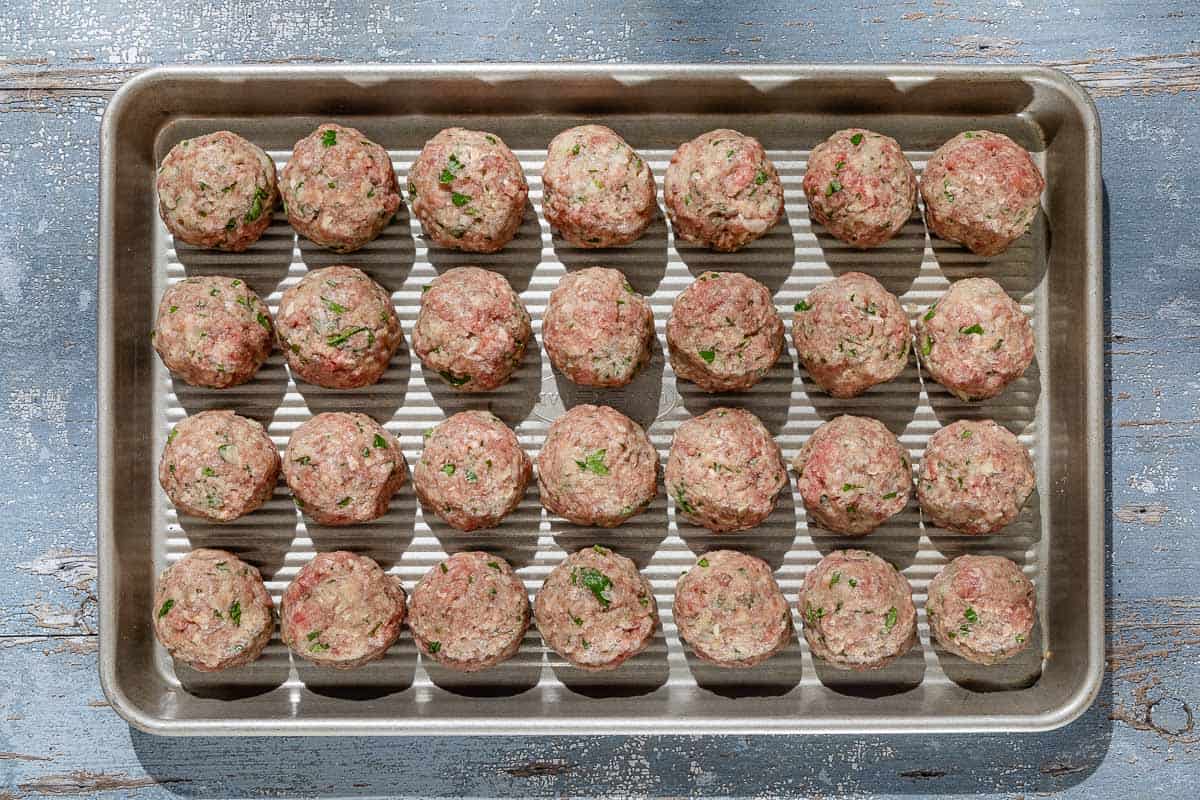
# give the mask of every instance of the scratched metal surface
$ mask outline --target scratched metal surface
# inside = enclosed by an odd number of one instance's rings
[[[1192,715],[1200,700],[1200,598],[1195,581],[1200,555],[1194,545],[1198,425],[1196,340],[1197,177],[1200,12],[1185,0],[1132,3],[860,2],[852,6],[696,3],[624,12],[579,2],[426,3],[404,13],[379,3],[315,0],[191,3],[169,0],[136,10],[114,0],[16,1],[0,11],[0,284],[4,345],[0,355],[0,429],[11,455],[0,468],[5,520],[0,589],[0,797],[446,796],[492,795],[997,796],[1140,797],[1152,792],[1188,797],[1200,771],[1200,734]],[[828,739],[557,738],[548,740],[161,740],[133,732],[104,705],[96,679],[94,576],[96,154],[99,114],[118,83],[149,64],[191,61],[459,60],[463,59],[669,61],[1002,61],[1058,64],[1082,80],[1097,100],[1105,129],[1109,287],[1108,377],[1110,442],[1108,674],[1099,702],[1079,721],[1052,734],[1020,736]]]

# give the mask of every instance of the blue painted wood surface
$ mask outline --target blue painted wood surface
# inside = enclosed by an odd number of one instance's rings
[[[0,13],[0,433],[8,454],[0,467],[0,798],[52,796],[126,797],[562,795],[941,796],[1195,797],[1200,780],[1200,550],[1196,537],[1200,423],[1200,233],[1200,113],[1200,6],[1188,0],[1096,3],[1028,0],[903,2],[611,4],[530,0],[396,3],[341,0],[164,0],[138,8],[115,0],[10,0]],[[1107,678],[1096,706],[1060,732],[1029,736],[797,738],[584,738],[469,740],[164,740],[133,732],[104,704],[95,673],[95,346],[97,141],[100,116],[113,90],[132,74],[158,63],[458,61],[1028,62],[1060,65],[1095,96],[1103,120],[1108,278],[1109,511],[1111,516]]]

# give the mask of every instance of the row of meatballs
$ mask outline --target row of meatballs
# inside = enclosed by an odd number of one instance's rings
[[[402,205],[400,189],[388,151],[356,130],[327,122],[297,143],[278,183],[274,163],[262,149],[229,130],[180,141],[164,158],[156,179],[160,216],[175,238],[199,247],[242,251],[263,234],[281,197],[291,226],[312,242],[336,252],[353,252],[377,237]],[[515,236],[524,214],[529,188],[519,160],[496,134],[455,127],[443,130],[427,142],[408,173],[408,200],[427,238],[438,246],[479,253],[497,252]],[[998,255],[1026,231],[1037,211],[1045,180],[1028,152],[1003,134],[978,129],[957,134],[931,155],[920,183],[927,223],[935,234],[985,256]],[[673,155],[664,178],[664,202],[677,238],[724,252],[733,252],[765,234],[784,216],[784,194],[778,171],[757,139],[729,129],[717,129],[682,144]],[[618,133],[601,125],[583,125],[563,131],[549,143],[542,176],[544,213],[550,225],[575,247],[596,248],[626,245],[642,236],[656,213],[656,182],[648,165]],[[896,235],[915,212],[919,181],[896,139],[862,128],[840,130],[812,150],[802,184],[813,219],[838,238],[860,249],[878,246]]]
[[[379,381],[402,340],[401,327],[387,291],[353,266],[335,266],[311,271],[283,294],[275,319],[259,296],[237,277],[189,277],[168,288],[159,304],[153,342],[166,367],[189,383],[221,389],[251,380],[278,341],[296,378],[330,388],[359,388]],[[503,276],[478,267],[455,267],[425,285],[412,335],[413,349],[426,369],[460,392],[489,391],[507,382],[533,337],[529,313]],[[800,361],[817,384],[834,397],[847,399],[899,376],[909,362],[914,333],[900,300],[869,275],[852,271],[820,285],[794,306],[792,337]],[[784,347],[784,325],[767,287],[740,272],[704,272],[675,299],[665,331],[674,375],[709,392],[744,391],[760,381],[778,360]],[[992,398],[1025,372],[1035,355],[1032,325],[1017,303],[991,278],[968,278],[954,282],[941,298],[918,314],[915,324],[915,353],[928,374],[963,400]],[[565,274],[550,295],[542,326],[542,340],[553,367],[579,386],[609,388],[627,385],[650,357],[655,332],[652,308],[618,269],[591,267]]]
[[[259,422],[216,409],[185,418],[169,433],[159,466],[159,482],[179,512],[225,522],[251,512],[273,495],[281,468],[296,505],[318,525],[350,525],[385,515],[392,497],[409,478],[405,458],[395,437],[367,415],[341,412],[320,413],[294,431],[283,458]],[[609,406],[576,405],[549,427],[536,464],[541,503],[549,512],[577,524],[613,528],[645,510],[658,495],[659,455],[639,424]],[[759,419],[745,409],[720,407],[681,423],[675,432],[665,468],[665,485],[680,517],[718,533],[747,530],[767,520],[788,480],[781,450]],[[872,418],[842,415],[817,428],[791,463],[809,520],[830,531],[864,536],[909,506],[914,476],[906,450],[882,423]],[[1017,516],[1036,484],[1031,457],[1015,436],[996,422],[959,420],[937,431],[927,444],[916,486],[924,517],[934,525],[968,535],[997,533]],[[423,450],[413,472],[414,489],[424,509],[458,530],[468,531],[495,526],[521,503],[533,466],[513,431],[488,411],[463,411],[427,432]]]
[[[408,596],[398,580],[367,556],[338,551],[318,554],[301,569],[282,595],[279,612],[281,639],[296,655],[323,666],[349,670],[382,657],[398,638],[405,619],[422,656],[454,671],[479,671],[515,655],[530,624],[531,610],[525,586],[504,558],[480,551],[455,553],[431,568]],[[585,670],[612,670],[647,647],[658,628],[659,613],[651,585],[631,560],[598,544],[571,554],[549,573],[537,594],[531,613],[544,642],[568,662]],[[275,630],[274,607],[257,569],[225,551],[200,548],[166,569],[157,583],[153,620],[157,637],[173,657],[203,672],[245,665],[258,658]],[[824,557],[806,576],[796,604],[811,653],[839,670],[879,670],[909,651],[917,642],[917,615],[909,583],[889,562],[862,550],[837,550]],[[794,635],[791,610],[766,561],[731,549],[703,553],[676,584],[672,613],[681,639],[703,660],[728,668],[753,667],[781,651]],[[1029,644],[1036,617],[1036,589],[1015,563],[1002,557],[966,555],[953,559],[930,583],[925,608],[932,635],[944,649],[976,663],[995,664],[1014,656]]]

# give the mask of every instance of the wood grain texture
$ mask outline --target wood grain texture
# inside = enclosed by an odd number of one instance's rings
[[[561,795],[936,796],[1058,794],[1079,797],[1193,796],[1200,769],[1200,605],[1196,491],[1200,445],[1200,301],[1197,181],[1200,177],[1200,9],[1190,2],[980,2],[732,3],[618,4],[485,0],[396,4],[350,0],[163,1],[136,8],[115,0],[13,0],[0,9],[0,316],[0,433],[10,453],[0,466],[4,559],[0,564],[0,797],[133,797]],[[95,676],[95,305],[97,141],[100,115],[111,93],[129,76],[155,63],[306,63],[342,61],[633,61],[1034,62],[1058,65],[1081,81],[1098,101],[1105,133],[1109,409],[1110,413],[1108,676],[1097,704],[1077,722],[1058,732],[1033,736],[797,738],[586,738],[463,740],[160,740],[132,731],[106,706]]]

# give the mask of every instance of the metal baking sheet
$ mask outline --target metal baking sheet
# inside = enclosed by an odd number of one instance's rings
[[[1060,73],[1035,67],[795,66],[462,66],[171,68],[150,71],[127,83],[108,107],[102,129],[99,392],[99,527],[102,683],[114,708],[138,728],[161,734],[443,734],[961,732],[1047,729],[1067,723],[1088,707],[1100,684],[1103,648],[1103,418],[1099,128],[1095,109],[1079,87]],[[1001,535],[970,539],[923,526],[915,504],[864,540],[812,532],[791,485],[764,526],[721,537],[677,521],[664,492],[643,515],[612,531],[579,527],[546,515],[533,485],[519,509],[496,531],[462,534],[423,514],[407,485],[378,522],[344,529],[305,525],[282,486],[262,510],[226,526],[178,518],[156,483],[155,466],[168,429],[188,413],[223,406],[262,420],[279,447],[311,413],[336,409],[366,411],[398,435],[411,466],[421,452],[422,431],[462,408],[489,408],[511,424],[533,456],[550,421],[580,401],[610,403],[646,426],[664,461],[677,423],[717,404],[741,404],[760,416],[790,459],[819,423],[844,412],[876,416],[897,434],[917,464],[929,435],[953,419],[993,417],[1019,435],[1038,466],[1038,488],[1018,520]],[[154,641],[150,621],[151,588],[160,569],[196,546],[225,546],[260,567],[274,599],[315,551],[344,548],[370,554],[411,587],[446,552],[483,547],[511,560],[532,594],[565,553],[596,542],[633,557],[652,581],[664,623],[649,650],[614,673],[586,674],[568,666],[531,629],[517,657],[493,670],[462,677],[420,660],[407,632],[383,660],[356,671],[333,674],[292,658],[276,636],[261,660],[243,669],[207,675],[176,667]],[[425,377],[405,344],[381,383],[364,391],[332,391],[293,382],[277,352],[252,383],[226,391],[199,390],[172,379],[155,356],[148,335],[160,292],[186,275],[220,273],[244,277],[276,309],[281,293],[309,269],[336,263],[359,265],[392,292],[409,343],[422,285],[450,266],[476,263],[505,274],[532,313],[537,337],[547,297],[564,271],[594,264],[618,266],[653,304],[658,336],[653,360],[629,388],[585,391],[556,376],[539,347],[531,347],[513,381],[492,394],[460,395]],[[236,256],[175,246],[156,216],[154,167],[174,142],[226,127],[267,148],[282,169],[296,140],[328,118],[359,128],[389,149],[401,182],[424,141],[443,126],[460,125],[497,131],[520,157],[530,183],[530,205],[518,237],[499,255],[470,255],[430,249],[406,210],[365,250],[340,257],[298,240],[280,213],[259,244]],[[1037,357],[1025,376],[992,402],[964,404],[910,366],[899,379],[848,402],[816,392],[789,348],[770,374],[749,393],[711,397],[675,380],[664,358],[664,326],[674,298],[702,269],[739,269],[768,285],[789,328],[793,304],[818,283],[855,268],[877,276],[914,314],[958,278],[979,274],[996,278],[1034,320]],[[649,161],[659,182],[676,145],[714,127],[733,127],[762,139],[784,180],[787,219],[762,240],[732,256],[676,245],[661,214],[644,238],[626,249],[583,252],[558,240],[540,214],[542,158],[554,133],[587,120],[614,126]],[[699,551],[719,546],[742,549],[768,559],[793,607],[802,578],[824,554],[844,546],[866,547],[897,565],[914,586],[919,615],[920,646],[886,670],[864,674],[839,672],[813,660],[799,636],[779,656],[750,671],[725,671],[702,664],[681,646],[671,616],[674,583]],[[1048,180],[1042,210],[1031,233],[990,261],[929,237],[916,216],[891,243],[865,253],[850,249],[811,224],[800,186],[808,150],[834,130],[854,124],[896,136],[919,172],[932,149],[963,128],[1004,131],[1033,152]],[[923,612],[927,583],[948,559],[965,552],[1002,554],[1019,562],[1040,590],[1034,647],[1004,667],[974,667],[933,647]]]

